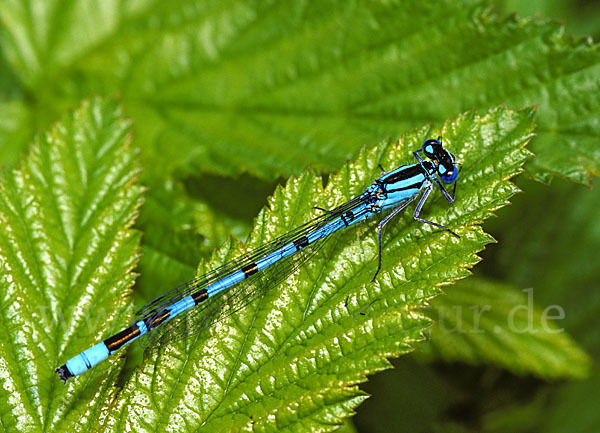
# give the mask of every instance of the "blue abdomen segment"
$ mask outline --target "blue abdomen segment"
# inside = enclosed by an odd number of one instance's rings
[[[72,358],[65,363],[65,365],[73,376],[83,373],[108,357],[110,353],[103,341],[82,352],[78,355]]]
[[[194,300],[192,296],[188,296],[170,306],[165,309],[170,312],[168,319],[169,320],[189,309],[196,305]]]
[[[242,281],[246,278],[246,274],[242,271],[238,270],[218,281],[205,288],[209,297],[214,295],[227,288]]]
[[[110,355],[124,346],[135,340],[148,331],[145,321],[139,321],[109,338],[82,352],[69,360],[55,371],[59,373],[60,378],[65,382],[70,378],[86,371],[105,359]]]
[[[297,251],[298,247],[292,242],[290,242],[278,250],[274,252],[260,260],[256,261],[256,267],[258,271],[263,270],[282,259],[292,254]]]

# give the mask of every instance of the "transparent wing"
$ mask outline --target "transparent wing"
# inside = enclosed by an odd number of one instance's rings
[[[262,297],[272,288],[277,286],[319,250],[325,242],[325,238],[314,244],[310,245],[294,254],[278,261],[264,270],[253,275],[236,285],[210,298],[193,308],[182,313],[166,323],[151,330],[140,338],[141,345],[146,348],[158,348],[168,343],[197,333],[207,328],[240,310],[258,298]]]
[[[276,286],[308,259],[320,248],[324,239],[304,248],[246,279],[238,284],[210,298],[193,308],[182,313],[164,324],[152,329],[140,338],[140,343],[145,347],[162,344],[194,333],[206,328],[239,310],[258,297],[264,295],[269,288]],[[342,214],[359,206],[364,203],[363,197],[359,196],[342,205],[279,237],[274,240],[180,286],[148,303],[136,313],[136,321],[150,318],[165,308],[238,270],[245,265],[253,263],[286,245],[322,227],[337,218]]]

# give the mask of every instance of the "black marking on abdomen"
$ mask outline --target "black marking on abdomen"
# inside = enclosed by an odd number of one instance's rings
[[[192,298],[194,301],[195,305],[197,305],[201,302],[205,300],[209,297],[206,288],[204,288],[192,294]]]
[[[297,250],[299,250],[309,245],[308,237],[304,236],[294,241],[293,243]]]
[[[114,352],[130,341],[141,334],[138,325],[134,324],[129,327],[103,341],[110,353]]]
[[[250,264],[241,268],[245,275],[245,278],[247,278],[252,275],[258,272],[257,266],[256,263],[251,263],[253,264]]]
[[[150,330],[161,324],[163,322],[170,317],[171,312],[167,308],[163,308],[162,310],[144,320],[144,322],[146,325],[148,330]]]

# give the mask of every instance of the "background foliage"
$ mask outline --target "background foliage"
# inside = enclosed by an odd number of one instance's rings
[[[399,358],[395,370],[378,375],[364,388],[375,396],[362,405],[355,420],[359,431],[469,431],[597,431],[600,424],[595,406],[599,398],[598,270],[598,191],[584,188],[599,171],[600,55],[596,43],[568,36],[558,22],[495,13],[484,0],[435,2],[217,1],[197,2],[18,1],[0,3],[0,163],[13,168],[35,135],[86,99],[98,95],[119,99],[127,117],[133,120],[134,145],[141,147],[141,182],[148,187],[136,226],[143,235],[134,293],[138,305],[193,275],[199,261],[231,235],[244,240],[256,215],[281,179],[300,174],[308,166],[328,174],[357,156],[362,143],[374,144],[434,121],[437,126],[472,107],[482,112],[501,103],[513,107],[538,106],[536,137],[530,147],[535,154],[518,183],[525,192],[485,227],[500,242],[486,250],[476,278],[446,289],[449,296],[433,303],[429,314],[437,318],[449,306],[494,305],[502,313],[528,300],[522,290],[533,286],[536,319],[549,304],[562,306],[566,317],[558,322],[569,334],[524,335],[507,332],[498,316],[489,315],[488,333],[449,334],[432,329],[433,341],[416,356]],[[87,136],[74,119],[37,141],[36,151],[26,158],[23,180],[39,186],[38,197],[44,197],[44,186],[55,177],[65,196],[77,197],[76,186],[126,184],[134,178],[110,173],[108,159],[67,158],[69,140]],[[138,239],[128,226],[140,203],[136,185],[118,221],[93,213],[70,218],[77,230],[49,242],[73,253],[68,266],[60,261],[53,264],[85,294],[85,280],[75,278],[91,250],[81,251],[96,234],[94,227],[120,226],[107,237],[123,248],[122,275],[111,289],[127,288],[137,252],[122,236]],[[41,402],[34,378],[18,376],[23,383],[10,382],[3,364],[3,389],[12,394],[20,388],[30,401],[40,401],[39,413],[55,413],[96,428],[118,409],[101,406],[116,392],[108,385],[118,370],[113,364],[84,418],[76,408],[78,394],[69,391],[70,408],[61,399]],[[543,2],[543,15],[566,18],[568,33],[599,34],[594,3]],[[127,148],[126,128],[114,105],[104,110],[78,111],[92,131],[110,132],[101,141]],[[0,425],[8,432],[29,424],[25,414],[12,412],[10,399],[4,401]],[[113,294],[116,311],[99,334],[130,312],[129,303]],[[103,200],[100,186],[88,198],[72,201],[67,208],[78,209]],[[7,171],[3,175],[19,200],[28,198]],[[131,174],[139,172],[131,151],[120,151]],[[43,156],[44,148],[63,141],[65,152]],[[3,286],[3,307],[8,308],[18,295]],[[61,165],[63,176],[41,169],[46,162]],[[91,177],[69,178],[77,166]],[[39,301],[55,308],[58,294]],[[41,347],[41,353],[57,353],[63,349]],[[547,187],[527,179],[547,181],[559,176]],[[41,271],[35,281],[54,281]],[[3,340],[3,350],[10,350],[14,341]],[[58,200],[56,216],[66,209]],[[125,205],[115,198],[113,208]],[[107,257],[119,257],[113,248]]]

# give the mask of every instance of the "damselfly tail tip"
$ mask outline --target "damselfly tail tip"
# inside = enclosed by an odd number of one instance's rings
[[[57,372],[60,378],[64,383],[66,386],[67,381],[72,377],[74,377],[65,365],[62,365],[62,366],[56,369],[55,372]]]

